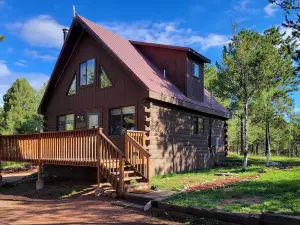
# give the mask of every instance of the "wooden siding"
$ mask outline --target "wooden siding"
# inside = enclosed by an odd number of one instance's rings
[[[71,113],[75,113],[75,121],[76,119],[76,115],[81,115],[85,117],[85,126],[80,128],[82,129],[87,128],[87,112],[100,112],[100,126],[104,128],[103,132],[108,135],[109,109],[127,106],[136,106],[136,130],[144,130],[144,115],[140,115],[140,110],[143,105],[142,101],[144,94],[139,83],[133,79],[133,76],[127,71],[106,51],[104,46],[98,42],[95,41],[91,36],[86,33],[84,33],[81,38],[69,61],[57,85],[49,102],[46,107],[45,113],[46,127],[46,131],[55,131],[57,124],[57,116]],[[94,84],[86,86],[79,86],[80,75],[79,72],[79,63],[95,57],[96,61],[96,80]],[[99,65],[103,66],[112,83],[113,87],[110,88],[100,89],[98,85],[99,83],[98,75],[99,69]],[[77,86],[76,95],[68,96],[66,95],[75,71],[76,73]],[[124,149],[124,136],[110,136],[110,138],[119,148]]]
[[[195,100],[202,101],[204,100],[204,66],[203,62],[195,61],[189,58],[187,58],[187,97],[191,98]],[[195,63],[199,65],[199,78],[194,76],[193,75],[193,71],[194,67],[193,63]]]
[[[149,144],[148,148],[151,155],[151,164],[152,174],[161,174],[186,171],[204,168],[209,168],[213,166],[217,160],[222,160],[224,155],[222,153],[224,148],[218,148],[219,153],[216,153],[216,149],[209,150],[209,144],[208,140],[210,136],[210,132],[214,135],[219,135],[220,139],[224,140],[224,131],[223,127],[224,121],[217,118],[211,118],[213,122],[213,126],[211,132],[210,117],[207,115],[196,113],[175,107],[167,106],[164,104],[156,102],[149,103]],[[203,135],[197,135],[193,134],[192,123],[192,116],[201,116],[204,120],[204,131]]]
[[[166,77],[183,93],[186,94],[186,60],[187,54],[185,51],[181,51],[172,49],[158,47],[152,46],[148,46],[140,45],[136,44],[135,47],[155,65],[159,69],[163,72],[165,69],[166,73]]]

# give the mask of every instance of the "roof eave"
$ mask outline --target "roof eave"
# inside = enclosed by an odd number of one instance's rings
[[[152,99],[157,100],[175,105],[180,106],[185,108],[190,109],[204,113],[216,116],[221,117],[225,119],[229,119],[230,117],[229,111],[228,113],[227,113],[220,111],[214,110],[209,108],[198,106],[189,102],[185,101],[169,96],[163,95],[163,94],[151,91],[149,91],[149,95],[148,97]]]

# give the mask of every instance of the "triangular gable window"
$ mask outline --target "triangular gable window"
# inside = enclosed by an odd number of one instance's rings
[[[76,93],[76,76],[75,74],[71,85],[69,88],[67,95],[71,96],[69,95],[75,95]]]
[[[100,66],[100,88],[105,88],[112,87],[112,84],[109,78],[103,68],[103,67]]]

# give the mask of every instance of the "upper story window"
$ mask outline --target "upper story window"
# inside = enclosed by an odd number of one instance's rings
[[[69,95],[75,95],[76,93],[76,74],[74,74],[74,77],[68,91],[67,95],[71,96]]]
[[[100,66],[100,77],[99,81],[100,83],[100,88],[105,88],[112,87],[112,84],[109,78],[103,68],[103,67]]]
[[[95,59],[91,59],[89,60],[84,62],[80,64],[80,86],[84,86],[86,85],[93,84],[95,79]]]
[[[197,134],[202,135],[204,134],[204,119],[200,117],[192,117],[192,118],[193,134]]]
[[[199,77],[199,65],[195,63],[193,63],[193,76],[200,78]]]

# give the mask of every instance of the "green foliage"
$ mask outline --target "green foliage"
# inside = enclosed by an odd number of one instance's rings
[[[0,36],[0,42],[4,41],[5,40],[5,36],[1,35]]]
[[[286,12],[287,13],[289,14],[291,10],[295,10],[300,8],[300,4],[299,0],[269,0],[270,3],[277,5],[284,9]]]
[[[23,79],[17,79],[6,93],[3,98],[4,103],[3,107],[0,111],[1,115],[1,125],[0,131],[2,134],[6,134],[27,133],[38,132],[42,129],[43,125],[43,121],[42,116],[37,114],[37,110],[42,97],[43,93],[45,89],[45,84],[42,90],[37,92],[34,88],[32,88],[26,79],[22,78]]]
[[[240,153],[249,151],[258,154],[265,152],[281,153],[286,154],[289,146],[288,142],[292,139],[291,130],[286,119],[289,114],[293,111],[293,101],[289,95],[298,89],[299,79],[294,61],[297,49],[295,38],[280,33],[278,27],[272,27],[261,34],[254,31],[243,30],[234,37],[231,42],[224,48],[222,58],[220,63],[216,63],[216,66],[205,67],[205,87],[213,93],[222,104],[230,110],[233,116],[229,123],[229,137],[230,149],[235,152]],[[298,147],[294,144],[294,148]]]

